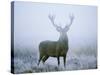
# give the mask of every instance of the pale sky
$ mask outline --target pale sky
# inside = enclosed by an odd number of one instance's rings
[[[69,30],[66,34],[68,35],[69,43],[70,47],[73,46],[81,46],[83,44],[88,44],[93,45],[97,43],[97,7],[95,6],[89,6],[75,5],[57,4],[40,3],[22,2],[15,2],[14,9],[14,39],[15,47],[33,47],[33,46],[37,48],[40,42],[46,40],[57,41],[59,38],[59,32],[57,32],[55,28],[52,24],[48,17],[49,14],[52,14],[56,16],[55,20],[56,24],[57,24],[63,27],[70,22],[69,15],[69,14],[73,13],[75,17],[74,22],[73,21],[72,25]]]

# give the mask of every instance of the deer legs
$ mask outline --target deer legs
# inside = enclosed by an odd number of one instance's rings
[[[66,56],[63,56],[64,66],[65,68],[66,66]],[[58,67],[60,64],[60,57],[57,57],[58,63]]]
[[[66,67],[66,55],[64,55],[63,58],[64,63],[64,67]]]
[[[38,66],[39,65],[42,58],[42,57],[41,55],[38,62]]]
[[[43,65],[44,64],[46,60],[47,60],[49,56],[45,55],[46,56],[40,56],[38,63],[38,66],[41,60],[43,61]]]
[[[40,55],[40,60],[39,58],[38,64],[38,66],[41,60],[42,60],[44,65],[45,61],[50,57],[46,55],[47,56],[43,56],[41,57]],[[67,55],[63,56],[64,66],[65,68],[66,66],[66,56]],[[58,56],[57,58],[58,62],[58,67],[60,64],[60,57]]]
[[[49,56],[45,55],[47,56],[44,56],[42,60],[43,61],[43,65],[44,64],[46,60],[47,60]]]
[[[58,63],[58,67],[60,63],[59,56],[57,57]]]
[[[40,54],[40,58],[39,59],[38,64],[39,66],[41,59],[44,65],[45,61],[50,57],[46,54],[44,55]],[[64,67],[66,67],[66,53],[65,55],[64,53],[63,58]],[[58,66],[60,65],[60,56],[57,56]]]

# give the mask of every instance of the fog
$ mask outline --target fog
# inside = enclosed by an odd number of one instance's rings
[[[96,69],[97,67],[97,7],[95,6],[91,6],[73,5],[58,4],[40,3],[22,2],[14,2],[14,73],[25,73],[38,72],[57,71],[73,70],[90,69]],[[57,32],[56,28],[53,26],[49,18],[48,19],[48,15],[55,15],[55,22],[58,26],[65,27],[65,25],[69,24],[70,22],[69,14],[73,14],[75,18],[68,32],[66,32],[66,33],[68,37],[69,45],[69,49],[66,57],[66,68],[63,67],[63,61],[61,58],[60,62],[61,60],[60,68],[57,64],[57,59],[51,57],[43,64],[40,63],[40,66],[37,66],[37,65],[39,58],[39,51],[38,47],[40,42],[43,41],[47,40],[56,41],[58,40],[60,35],[59,32]]]
[[[97,7],[95,6],[87,6],[73,5],[55,4],[51,4],[47,3],[47,4],[44,3],[40,4],[42,3],[20,2],[15,2],[14,9],[14,40],[15,48],[38,48],[39,43],[42,41],[46,40],[57,41],[59,38],[59,32],[57,32],[55,28],[52,24],[48,17],[49,14],[54,15],[56,16],[55,21],[56,24],[62,27],[65,27],[66,24],[69,24],[70,21],[69,16],[72,12],[73,13],[75,18],[72,24],[72,25],[69,30],[66,34],[68,35],[69,42],[69,46],[72,47],[80,47],[82,45],[95,45],[97,40]]]

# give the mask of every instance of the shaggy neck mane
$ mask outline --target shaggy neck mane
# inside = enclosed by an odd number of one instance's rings
[[[66,43],[67,45],[68,41],[68,37],[67,34],[60,34],[59,40],[57,41],[64,43]]]

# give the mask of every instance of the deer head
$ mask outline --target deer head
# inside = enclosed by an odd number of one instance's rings
[[[60,35],[63,37],[66,36],[66,31],[67,33],[69,29],[72,24],[72,23],[74,19],[74,15],[72,14],[69,15],[70,21],[70,23],[65,25],[65,27],[63,29],[62,27],[57,25],[57,23],[56,25],[54,21],[55,19],[55,15],[50,15],[48,16],[52,24],[56,29],[59,33],[60,31]]]

